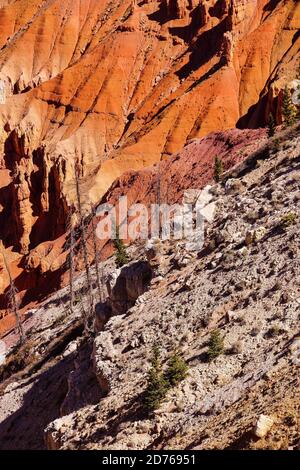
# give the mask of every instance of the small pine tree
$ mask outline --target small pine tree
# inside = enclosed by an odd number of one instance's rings
[[[214,179],[217,183],[221,181],[222,175],[224,171],[223,163],[221,159],[217,157],[215,157],[214,170]]]
[[[209,343],[209,347],[207,355],[208,356],[208,360],[211,361],[213,360],[220,355],[224,353],[224,341],[219,330],[214,330],[211,334]]]
[[[168,362],[168,368],[165,375],[166,380],[168,381],[171,386],[175,386],[179,383],[186,378],[188,370],[188,366],[184,359],[179,351],[176,351],[171,357]]]
[[[294,124],[295,122],[295,109],[293,104],[292,101],[290,92],[287,86],[286,86],[283,93],[282,108],[282,113],[284,120],[284,127],[286,128]]]
[[[272,149],[273,153],[276,153],[280,151],[281,143],[280,139],[276,138],[275,138],[273,142],[273,147]]]
[[[118,267],[122,267],[127,264],[128,264],[129,260],[126,250],[126,247],[121,239],[120,240],[119,230],[117,230],[116,233],[116,239],[114,240],[114,244],[116,251],[116,262]]]
[[[274,117],[272,113],[270,113],[268,123],[268,137],[270,137],[270,138],[274,136],[276,131],[276,125]]]
[[[144,405],[147,411],[151,412],[158,408],[165,396],[168,390],[169,385],[165,378],[162,368],[161,359],[161,355],[159,347],[155,345],[152,352],[151,368],[148,374],[148,381],[146,390],[144,396]]]

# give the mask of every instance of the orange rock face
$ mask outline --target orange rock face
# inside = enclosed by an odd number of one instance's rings
[[[180,150],[189,139],[202,137],[212,131],[241,127],[257,127],[263,124],[271,108],[276,110],[276,97],[283,86],[294,78],[299,59],[300,3],[295,1],[245,0],[19,0],[14,1],[1,0],[0,7],[0,237],[6,249],[19,254],[18,269],[31,273],[37,259],[35,250],[42,244],[50,244],[55,253],[55,240],[61,240],[65,231],[67,210],[74,200],[73,167],[75,163],[80,167],[86,201],[98,202],[115,180],[128,170],[140,170],[170,156]]]

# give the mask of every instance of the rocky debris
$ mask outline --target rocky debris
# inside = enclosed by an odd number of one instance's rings
[[[256,437],[261,438],[265,437],[271,429],[274,424],[274,420],[272,417],[261,414],[259,418],[256,425],[254,432]]]
[[[108,296],[108,306],[110,307],[112,316],[117,315],[121,315],[127,312],[135,303],[138,298],[142,296],[149,286],[152,276],[152,270],[148,262],[143,261],[130,264],[118,271],[113,273],[107,284]]]
[[[281,238],[289,240],[288,245],[298,252],[298,248],[293,243],[297,232],[298,216],[296,225],[282,231],[277,228],[284,214],[291,210],[299,214],[299,208],[295,203],[295,195],[299,189],[297,176],[299,169],[296,137],[288,154],[283,152],[276,157],[271,166],[266,161],[266,168],[262,165],[259,172],[249,172],[244,178],[242,184],[248,190],[238,194],[226,190],[212,191],[217,207],[216,215],[208,231],[206,243],[210,245],[218,233],[219,238],[211,252],[205,245],[196,260],[187,253],[188,263],[168,264],[169,268],[154,286],[139,298],[135,306],[130,309],[128,316],[116,317],[116,322],[108,322],[96,341],[94,356],[96,367],[104,368],[111,385],[110,391],[102,403],[102,410],[108,410],[117,403],[121,410],[136,399],[143,389],[148,354],[154,341],[160,342],[166,355],[175,347],[180,345],[193,371],[181,386],[169,394],[166,401],[156,413],[151,430],[138,440],[127,425],[102,438],[104,442],[95,444],[88,436],[78,447],[117,448],[142,448],[151,447],[153,442],[160,442],[162,446],[172,446],[173,436],[180,430],[181,439],[177,440],[177,447],[189,445],[191,429],[200,426],[207,430],[219,416],[227,417],[232,409],[241,410],[250,391],[263,384],[266,376],[272,381],[292,359],[286,347],[299,322],[298,295],[299,286],[295,279],[299,274],[298,264],[293,262],[296,258],[290,257]],[[222,329],[227,353],[208,365],[203,359],[210,330],[217,327]],[[284,186],[287,177],[289,181],[289,193],[281,193],[281,199],[286,197],[286,203],[274,211],[273,202],[267,198],[269,187],[275,188]],[[158,249],[161,260],[176,257],[176,243],[167,242]],[[280,301],[282,285],[273,290],[280,273],[290,300],[285,305]],[[216,446],[231,446],[220,429],[215,438]],[[250,231],[256,233],[248,247],[245,235]],[[272,397],[264,403],[264,410],[271,409]],[[248,418],[249,425],[254,417],[255,408],[251,409]],[[211,448],[213,439],[202,445]],[[211,267],[210,259],[215,259],[216,266]],[[133,415],[138,421],[138,411],[132,411]],[[124,383],[129,397],[124,396]],[[285,393],[284,384],[281,389],[283,398]],[[61,447],[68,448],[70,441]],[[288,374],[289,380],[296,376]],[[119,388],[122,393],[117,400]],[[87,408],[83,413],[90,414]],[[288,165],[289,172],[284,171]],[[255,328],[257,333],[252,335]]]

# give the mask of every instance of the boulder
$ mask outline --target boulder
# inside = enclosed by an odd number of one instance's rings
[[[255,436],[259,438],[262,438],[266,436],[269,432],[274,424],[274,420],[272,417],[262,414],[261,414],[258,419],[254,432]]]

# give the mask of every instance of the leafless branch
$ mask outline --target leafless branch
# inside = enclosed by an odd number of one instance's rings
[[[21,314],[20,316],[19,308],[18,291],[15,285],[6,256],[2,249],[2,255],[7,273],[9,277],[9,281],[10,285],[9,287],[8,296],[10,307],[14,315],[16,322],[16,326],[18,331],[20,344],[23,344],[25,340],[25,335],[21,319]]]

